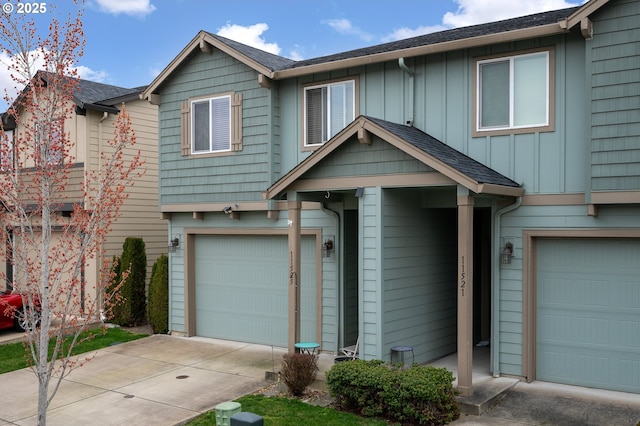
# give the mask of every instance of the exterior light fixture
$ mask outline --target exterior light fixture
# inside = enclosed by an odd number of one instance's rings
[[[513,244],[510,242],[506,242],[503,249],[501,250],[500,255],[500,263],[503,264],[509,264],[511,263],[511,259],[513,255]]]
[[[330,257],[331,254],[334,250],[334,244],[333,237],[331,236],[326,239],[322,245],[322,256],[325,257]]]
[[[231,215],[229,214],[233,213],[233,210],[231,206],[227,206],[225,207],[224,207],[222,211],[227,215]]]
[[[177,248],[179,247],[179,241],[178,237],[176,237],[169,241],[168,245],[168,249],[169,253],[175,253]]]

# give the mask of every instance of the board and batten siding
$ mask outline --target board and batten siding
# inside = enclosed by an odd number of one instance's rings
[[[258,83],[257,72],[217,49],[210,54],[198,52],[187,60],[176,75],[161,90],[160,121],[162,125],[160,136],[161,188],[161,204],[227,202],[231,196],[236,201],[261,201],[261,193],[271,184],[270,172],[274,158],[271,142],[271,126],[272,108],[269,89],[260,87]],[[233,153],[192,155],[183,157],[180,152],[180,112],[181,104],[191,98],[221,94],[230,92],[242,93],[243,135],[242,150]]]
[[[390,360],[390,347],[410,345],[414,348],[415,362],[424,363],[454,352],[456,348],[457,297],[456,276],[457,243],[456,224],[456,214],[454,209],[422,209],[420,198],[415,191],[396,189],[384,189],[383,226],[384,232],[382,250],[384,261],[382,297],[383,301],[382,309],[384,320],[382,342],[383,359]]]
[[[593,16],[594,38],[587,45],[587,51],[591,61],[591,118],[591,179],[592,191],[640,190],[640,15],[640,2],[633,0],[618,0],[609,4],[604,9]]]
[[[585,55],[584,40],[578,31],[562,35],[418,57],[406,59],[406,63],[414,73],[413,108],[408,103],[410,85],[408,77],[395,61],[374,64],[342,71],[315,75],[308,79],[318,82],[355,77],[359,85],[359,114],[375,117],[398,123],[406,123],[408,117],[413,117],[413,125],[461,152],[524,185],[528,193],[552,194],[586,192],[588,183],[588,152],[585,148],[589,137],[588,118],[588,96],[585,92]],[[473,137],[473,78],[474,58],[497,54],[511,55],[548,45],[554,49],[555,65],[553,71],[555,91],[552,101],[555,111],[555,131],[527,134]],[[301,151],[302,129],[302,108],[300,104],[305,80],[295,84],[289,81],[281,85],[283,124],[283,170],[289,170],[309,155],[308,151]]]

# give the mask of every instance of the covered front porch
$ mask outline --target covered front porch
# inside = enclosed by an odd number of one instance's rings
[[[303,201],[317,201],[340,219],[339,234],[333,236],[338,264],[339,287],[335,309],[339,347],[353,344],[347,338],[346,286],[353,285],[357,300],[356,334],[359,341],[361,358],[391,360],[392,346],[409,345],[417,363],[426,363],[457,351],[456,366],[457,388],[464,397],[473,395],[473,351],[479,337],[490,339],[490,312],[492,263],[497,255],[493,232],[492,216],[502,205],[510,203],[523,192],[519,185],[415,128],[361,116],[266,191],[267,199],[286,199],[288,203],[289,272],[291,277],[299,276],[300,237],[307,224],[301,210]],[[293,350],[299,338],[299,287],[293,279],[289,287],[289,349]],[[474,319],[474,305],[481,315]],[[474,289],[474,280],[483,283]],[[483,368],[489,369],[488,358]]]

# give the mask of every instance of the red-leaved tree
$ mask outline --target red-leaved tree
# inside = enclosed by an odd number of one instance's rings
[[[136,139],[123,104],[115,126],[113,139],[106,143],[92,167],[79,167],[73,153],[78,152],[77,141],[68,125],[75,115],[73,97],[78,89],[77,61],[83,55],[82,4],[76,3],[77,15],[59,21],[49,8],[52,17],[47,36],[41,36],[35,22],[27,15],[0,13],[0,47],[11,60],[11,73],[19,95],[13,98],[9,93],[4,97],[9,105],[0,130],[0,223],[7,240],[7,256],[12,263],[13,277],[0,277],[9,281],[23,299],[23,311],[15,312],[26,331],[25,344],[39,383],[38,394],[38,425],[46,424],[47,409],[65,375],[84,362],[85,358],[71,356],[71,351],[88,325],[98,319],[101,311],[108,316],[111,294],[104,294],[111,277],[105,276],[112,269],[103,264],[104,278],[95,290],[84,288],[83,269],[89,261],[102,258],[101,246],[127,196],[126,189],[143,171],[139,152],[132,149]],[[53,349],[52,353],[47,352],[51,342]]]

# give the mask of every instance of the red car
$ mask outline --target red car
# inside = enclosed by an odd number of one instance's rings
[[[16,293],[6,293],[0,292],[0,329],[8,329],[13,328],[18,331],[24,331],[27,326],[22,318],[23,304],[21,295]],[[8,307],[11,306],[15,308],[15,310]]]

